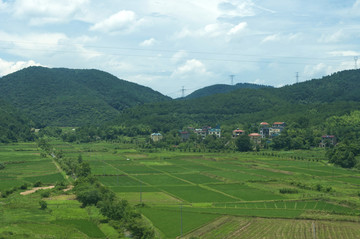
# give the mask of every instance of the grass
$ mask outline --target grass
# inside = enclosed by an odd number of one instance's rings
[[[191,235],[203,238],[312,238],[311,230],[313,220],[318,231],[317,238],[359,238],[357,224],[360,213],[359,181],[360,177],[359,171],[335,167],[324,162],[324,150],[271,152],[267,151],[256,153],[198,153],[161,151],[150,153],[134,149],[133,145],[109,143],[70,144],[57,141],[52,143],[53,147],[63,150],[65,157],[77,158],[80,153],[84,160],[90,163],[93,174],[97,175],[101,183],[107,186],[121,198],[127,199],[132,204],[137,204],[141,201],[147,205],[140,210],[158,230],[159,238],[174,238],[180,235],[179,211],[182,203],[183,227],[183,234],[188,239]],[[10,237],[8,232],[14,232],[17,238],[31,237],[46,238],[52,233],[60,238],[99,238],[120,236],[107,223],[101,223],[104,218],[99,215],[96,208],[84,209],[80,208],[80,204],[71,197],[54,197],[54,200],[47,200],[48,210],[38,210],[39,193],[27,197],[11,196],[0,201],[0,224],[0,237]],[[0,191],[40,180],[51,185],[63,178],[49,158],[42,158],[35,144],[15,144],[13,145],[0,145],[0,162],[6,162],[6,168],[0,171]],[[297,189],[298,193],[290,194],[279,194],[281,188]],[[43,229],[44,233],[36,232],[35,228]],[[317,190],[317,185],[321,185],[322,190]],[[341,233],[347,233],[346,236],[340,237]],[[342,225],[342,227],[336,226],[336,222]],[[323,190],[332,187],[329,191]],[[310,221],[301,220],[305,218]]]

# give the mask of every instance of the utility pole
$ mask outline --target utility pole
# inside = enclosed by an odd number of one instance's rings
[[[358,56],[356,56],[354,57],[355,65],[355,70],[359,69],[357,67]]]
[[[231,85],[233,85],[233,80],[235,76],[236,75],[230,75],[231,81]]]
[[[299,83],[299,72],[296,72],[296,83]]]
[[[181,90],[182,94],[182,98],[186,97],[185,96],[185,89],[183,85]]]

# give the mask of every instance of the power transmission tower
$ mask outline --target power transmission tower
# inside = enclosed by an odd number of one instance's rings
[[[296,72],[296,83],[299,83],[299,72]]]
[[[235,76],[236,75],[230,75],[231,81],[231,85],[233,85],[233,80]]]
[[[357,65],[358,57],[356,56],[354,57],[355,65],[355,70],[357,70]]]
[[[182,98],[186,97],[185,96],[185,89],[183,85],[181,90],[182,94]]]

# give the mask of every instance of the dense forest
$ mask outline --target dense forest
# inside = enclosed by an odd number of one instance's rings
[[[34,135],[31,130],[32,123],[20,113],[8,104],[1,99],[0,100],[0,143],[6,143],[22,141],[30,141],[34,140]]]
[[[108,73],[97,70],[76,70],[60,68],[30,67],[0,78],[0,93],[4,100],[10,103],[25,114],[39,126],[79,126],[87,124],[99,125],[107,121],[115,119],[119,114],[119,112],[127,108],[147,102],[151,102],[169,100],[169,98],[161,94],[146,87],[119,79]]]
[[[270,86],[260,85],[256,84],[246,83],[238,83],[234,85],[219,84],[208,86],[197,90],[193,92],[185,97],[187,99],[199,98],[200,97],[208,96],[221,93],[227,93],[235,90],[244,88],[245,89],[257,89],[269,87],[267,88],[273,88]]]
[[[129,109],[123,112],[118,119],[117,124],[122,125],[137,125],[141,124],[150,126],[153,130],[166,132],[175,128],[178,129],[191,125],[197,126],[222,124],[220,125],[230,125],[234,127],[264,121],[285,121],[292,122],[303,121],[305,117],[308,125],[322,125],[327,118],[335,115],[339,116],[360,109],[360,96],[358,93],[360,90],[360,70],[350,70],[341,72],[322,78],[279,88],[241,89],[224,94],[219,94],[193,99],[176,100],[172,101],[148,104],[143,105]]]

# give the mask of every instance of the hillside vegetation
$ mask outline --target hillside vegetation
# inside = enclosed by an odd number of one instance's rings
[[[252,89],[269,88],[273,88],[270,86],[260,85],[248,83],[239,83],[235,85],[218,84],[205,87],[195,91],[184,98],[189,99],[191,99],[196,98],[213,95],[215,94],[226,93],[239,89],[244,89],[242,88],[248,89]]]
[[[339,72],[321,79],[316,79],[305,82],[279,88],[245,89],[240,89],[224,94],[219,94],[193,99],[178,100],[151,104],[147,104],[130,109],[122,113],[118,120],[123,124],[125,122],[130,125],[141,124],[149,125],[155,130],[167,131],[176,128],[192,125],[213,125],[217,124],[228,125],[233,125],[246,124],[264,121],[300,121],[304,119],[311,125],[320,125],[329,117],[336,115],[343,115],[351,112],[351,111],[360,109],[359,101],[360,101],[360,70],[350,70],[348,71]]]
[[[29,67],[20,71],[5,76],[0,79],[0,95],[7,101],[12,103],[12,105],[26,114],[39,125],[66,126],[79,126],[89,124],[97,125],[113,119],[118,116],[120,111],[133,106],[149,102],[168,100],[169,98],[161,94],[146,87],[119,79],[108,73],[97,70],[76,70],[60,68]]]
[[[0,143],[4,143],[22,141],[33,140],[33,136],[31,133],[31,122],[23,116],[17,111],[12,107],[6,103],[0,98]]]

